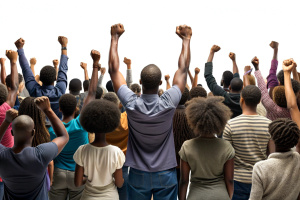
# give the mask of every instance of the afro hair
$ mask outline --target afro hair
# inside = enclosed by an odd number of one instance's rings
[[[73,115],[76,110],[77,102],[76,97],[70,94],[65,94],[61,96],[59,100],[59,107],[64,116],[67,117]]]
[[[143,68],[143,69],[141,72],[141,80],[142,86],[146,89],[153,89],[158,88],[161,82],[161,76],[162,78],[161,70],[155,65],[154,64],[150,64]]]
[[[222,78],[224,87],[229,87],[230,85],[230,83],[233,78],[233,73],[230,71],[227,71],[223,72]]]
[[[195,136],[211,136],[215,134],[220,134],[224,129],[227,122],[230,118],[232,114],[231,110],[227,106],[222,103],[224,101],[224,97],[208,97],[206,98],[200,97],[190,100],[186,105],[186,114],[188,123],[194,132]]]
[[[85,80],[83,83],[83,85],[84,91],[88,91],[90,82],[90,80]]]
[[[102,87],[97,86],[96,93],[95,99],[96,98],[97,99],[101,99],[102,95],[103,95],[103,91]]]
[[[233,78],[230,83],[231,90],[235,92],[240,92],[243,88],[243,81],[239,78]]]
[[[4,84],[0,83],[0,105],[1,105],[7,101],[8,93],[8,92],[7,88]]]
[[[250,107],[255,107],[260,103],[261,97],[261,92],[259,88],[253,85],[248,85],[242,90],[241,95],[244,100],[245,100],[245,104]]]
[[[119,106],[120,101],[116,94],[113,92],[110,92],[106,93],[103,97],[103,99],[114,103],[118,106]]]
[[[82,88],[81,85],[82,83],[80,82],[82,81],[76,78],[75,78],[73,79],[69,82],[69,88],[70,92],[75,93],[76,93],[80,92]]]
[[[182,94],[181,101],[180,99],[179,105],[184,105],[189,99],[190,101],[190,95],[189,91],[185,86],[184,92]]]
[[[132,84],[130,87],[131,90],[136,94],[140,94],[141,92],[141,86],[139,84],[135,83],[136,84]]]
[[[88,132],[97,134],[102,133],[107,133],[111,132],[117,128],[119,126],[120,122],[120,116],[121,114],[119,109],[117,105],[113,103],[106,100],[101,99],[99,100],[95,100],[86,105],[81,112],[80,118],[80,122],[83,128]]]
[[[6,86],[9,88],[11,88],[11,74],[7,75],[7,76],[5,80]],[[18,74],[18,78],[19,84],[23,82],[23,77],[19,72]]]
[[[50,85],[54,83],[56,79],[56,71],[54,67],[50,66],[46,66],[42,68],[40,72],[40,80],[45,86]]]
[[[193,88],[190,90],[190,98],[192,99],[198,97],[205,97],[206,99],[207,95],[207,91],[202,87],[198,86]]]
[[[288,149],[292,148],[297,145],[300,135],[300,131],[296,123],[289,119],[285,118],[280,118],[273,121],[273,122],[269,124],[269,131],[276,146],[277,147],[279,147],[283,149]]]
[[[285,108],[287,108],[287,103],[285,94],[285,90],[284,86],[276,86],[273,90],[273,101],[279,106]]]
[[[106,88],[108,92],[114,92],[113,84],[111,80],[109,80],[106,85]]]
[[[277,74],[277,78],[278,80],[280,85],[284,85],[284,74],[283,70],[280,70]]]

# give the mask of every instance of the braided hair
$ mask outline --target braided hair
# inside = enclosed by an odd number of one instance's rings
[[[45,116],[43,112],[39,109],[38,108],[34,102],[34,98],[32,97],[28,97],[24,99],[20,105],[19,110],[19,115],[26,115],[30,116],[33,120],[35,125],[35,134],[32,141],[32,146],[35,147],[41,144],[45,143],[50,142],[50,136],[48,131],[45,125]]]
[[[285,118],[280,118],[273,121],[273,122],[269,124],[269,131],[276,146],[285,149],[289,149],[294,147],[298,143],[300,135],[300,131],[296,123],[289,119]]]

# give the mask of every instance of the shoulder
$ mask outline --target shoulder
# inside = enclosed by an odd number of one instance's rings
[[[8,103],[4,102],[0,107],[0,108],[1,111],[5,111],[11,109],[10,105]]]

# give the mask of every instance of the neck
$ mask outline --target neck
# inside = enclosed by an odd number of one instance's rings
[[[76,92],[74,92],[70,91],[70,94],[75,95],[79,95],[80,93],[80,91]]]
[[[105,147],[105,146],[109,145],[106,141],[106,134],[99,134],[95,133],[95,138],[94,142],[90,143],[94,146],[101,147]]]
[[[275,151],[278,152],[284,152],[282,153],[290,151],[292,149],[288,148],[284,148],[275,146]]]
[[[13,147],[12,148],[13,152],[16,153],[20,153],[24,148],[28,147],[32,147],[32,140],[31,140],[29,141],[28,141],[24,143],[19,143],[15,141],[15,143]]]
[[[256,108],[255,106],[255,108],[251,108],[246,106],[243,106],[242,111],[243,111],[242,114],[245,115],[257,115]]]
[[[64,116],[63,114],[62,122],[67,123],[74,119],[75,112],[74,114],[73,112],[73,115],[69,116]]]
[[[230,90],[230,93],[236,94],[240,94],[242,92],[240,91],[234,91]]]
[[[143,94],[158,94],[158,88],[152,89],[144,89],[143,87]]]

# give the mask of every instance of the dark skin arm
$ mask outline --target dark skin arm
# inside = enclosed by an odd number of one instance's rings
[[[36,58],[31,58],[30,61],[30,67],[33,74],[34,77],[35,75],[35,68],[36,62]]]
[[[236,57],[235,53],[230,52],[229,56],[233,63],[233,74],[238,73],[239,73],[239,72],[236,62]]]
[[[192,84],[192,88],[193,88],[197,87],[198,81],[198,74],[200,73],[200,69],[199,68],[195,68],[195,72],[194,81]]]
[[[6,80],[6,76],[5,61],[7,59],[4,58],[0,58],[1,72],[1,83],[5,85],[6,85],[5,78]]]
[[[11,123],[18,115],[18,111],[14,109],[11,109],[7,111],[6,112],[5,120],[2,123],[0,127],[0,142],[1,142],[4,135],[7,129]]]
[[[67,38],[63,36],[59,36],[58,39],[59,43],[60,43],[62,48],[64,48],[66,48],[68,43],[68,39]],[[66,49],[64,50],[62,49],[61,52],[62,55],[66,55],[67,57],[67,50]]]
[[[275,144],[273,140],[271,138],[268,143],[267,151],[266,155],[267,154],[268,157],[270,154],[275,152]]]
[[[189,69],[188,73],[191,83],[192,85],[194,81],[194,76],[193,78],[191,71]]]
[[[219,46],[215,45],[214,44],[212,48],[211,48],[209,56],[207,62],[212,62],[214,57],[215,52],[218,52],[221,48]]]
[[[166,90],[170,89],[171,88],[170,81],[169,83],[170,76],[169,75],[165,75],[166,85]]]
[[[181,91],[183,93],[186,86],[187,79],[187,75],[189,70],[190,60],[190,40],[192,35],[192,31],[191,27],[184,25],[182,26],[180,26],[176,27],[176,33],[182,40],[182,48],[181,53],[179,57],[178,65],[179,67],[174,76],[173,83],[173,85],[177,85]]]
[[[18,77],[17,64],[16,64],[18,56],[18,53],[15,51],[8,50],[10,51],[6,51],[6,55],[10,61],[11,65],[11,87],[9,91],[8,90],[8,95],[6,103],[11,107],[13,107],[15,104],[16,99],[17,95],[19,82]]]
[[[186,195],[189,182],[189,178],[190,168],[189,164],[181,159],[180,162],[180,174],[179,191],[179,200],[186,200]]]
[[[124,181],[122,172],[122,168],[118,169],[117,169],[113,175],[115,180],[115,185],[119,188],[121,188],[123,185]]]
[[[81,67],[84,71],[84,80],[89,80],[89,78],[87,68],[87,63],[85,63],[81,62],[80,65]]]
[[[84,177],[84,167],[80,166],[81,165],[76,164],[75,173],[74,183],[76,187],[79,187],[85,184],[87,179],[88,178]]]
[[[52,186],[53,180],[54,166],[54,162],[52,161],[48,164],[49,174],[50,182],[50,186]]]
[[[56,71],[56,79],[58,75],[58,69],[59,71],[58,67],[59,63],[58,59],[54,59],[56,60],[53,60],[53,65]]]
[[[231,199],[232,199],[234,188],[234,184],[233,180],[234,174],[234,158],[233,158],[229,160],[227,160],[227,161],[224,165],[224,179],[228,193],[228,194],[230,198]]]

